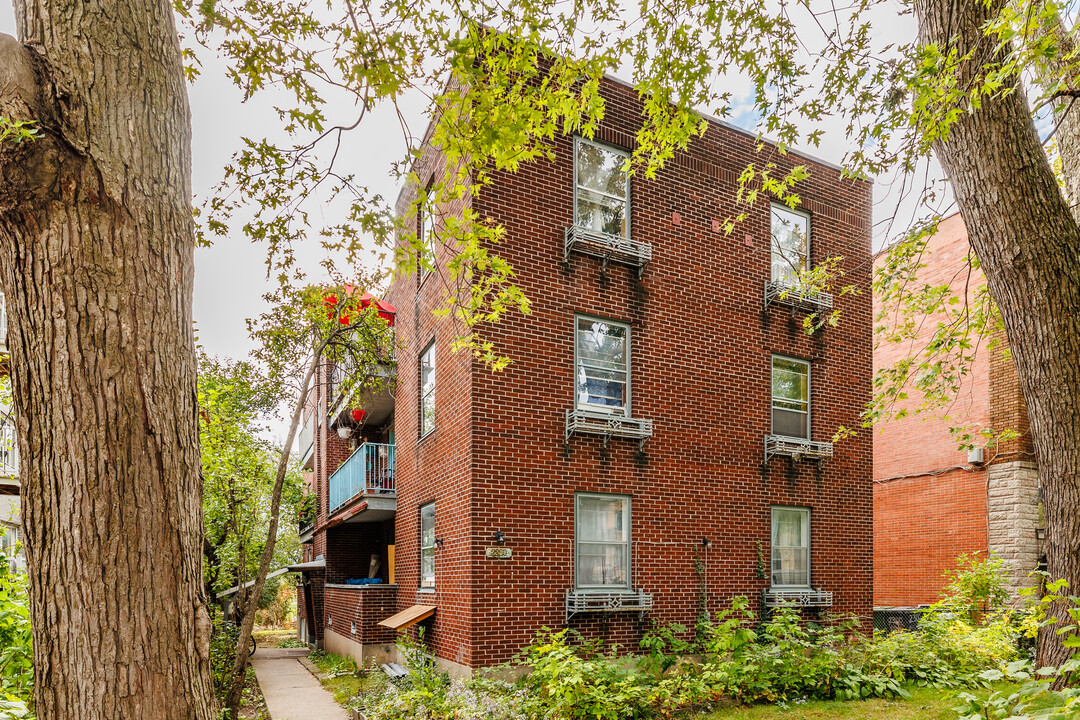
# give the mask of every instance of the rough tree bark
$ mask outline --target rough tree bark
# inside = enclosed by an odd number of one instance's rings
[[[191,321],[194,237],[190,201],[190,120],[173,11],[167,1],[14,0],[18,39],[0,34],[0,118],[36,121],[42,134],[36,142],[0,143],[0,282],[7,297],[14,400],[21,462],[23,520],[31,585],[36,712],[39,719],[212,719],[215,711],[209,667],[209,622],[202,581],[202,532],[193,335]]]
[[[999,306],[1027,405],[1043,491],[1049,575],[1069,580],[1074,592],[1080,584],[1080,362],[1080,228],[1061,192],[1041,145],[1023,92],[985,102],[980,109],[961,115],[945,139],[934,144],[934,150],[950,180],[969,233],[970,241],[985,274],[992,296]],[[951,42],[962,54],[977,47],[984,62],[993,43],[979,29],[1000,6],[962,0],[917,0],[916,7],[921,42],[948,46]],[[1044,633],[1039,640],[1039,663],[1057,666],[1070,654],[1054,633]],[[979,68],[976,62],[967,67],[968,72]]]

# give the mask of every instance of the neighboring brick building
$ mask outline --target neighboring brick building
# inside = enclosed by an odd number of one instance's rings
[[[1027,574],[1037,566],[1040,553],[1036,532],[1039,523],[1037,475],[1026,412],[1014,366],[1002,349],[1006,346],[1003,332],[998,349],[991,352],[982,347],[943,421],[940,413],[914,414],[884,423],[874,431],[874,601],[876,606],[912,606],[937,601],[945,571],[955,568],[958,554],[995,551],[1010,567],[1012,589],[1027,582]],[[960,297],[985,283],[981,271],[974,270],[969,278],[963,262],[970,251],[963,220],[957,213],[944,220],[924,252],[918,281],[931,286],[950,285]],[[1022,435],[1015,441],[982,449],[982,458],[960,450],[948,427],[1013,429]],[[927,343],[942,316],[927,317],[914,345],[881,342],[874,351],[874,370],[889,366]],[[901,406],[914,411],[922,398],[913,390]],[[886,256],[882,252],[875,264],[880,266]]]
[[[801,326],[807,308],[833,302],[818,294],[794,306],[774,296],[796,266],[839,255],[848,281],[866,287],[870,272],[871,183],[842,178],[840,169],[811,158],[758,150],[755,136],[717,121],[652,179],[621,176],[621,161],[632,148],[642,109],[635,90],[609,78],[601,84],[607,110],[594,141],[562,136],[550,142],[556,159],[526,164],[515,174],[500,173],[471,203],[472,210],[505,226],[506,240],[493,250],[511,263],[533,309],[528,316],[512,313],[482,331],[513,363],[498,374],[449,347],[459,328],[431,312],[443,303],[442,272],[399,278],[384,298],[395,307],[399,349],[393,415],[382,422],[367,416],[362,437],[394,443],[393,493],[365,491],[336,505],[333,471],[347,455],[333,428],[349,419],[316,412],[310,462],[321,498],[300,599],[306,637],[359,656],[387,653],[395,632],[377,624],[393,611],[412,613],[390,623],[398,628],[421,616],[440,663],[461,671],[507,661],[543,627],[571,627],[633,648],[651,621],[693,624],[700,602],[717,611],[735,595],[750,595],[757,607],[786,592],[813,606],[869,617],[872,603],[872,499],[870,434],[830,444],[839,425],[854,426],[871,392],[871,298],[866,294],[838,298],[841,323],[808,336]],[[760,165],[766,157],[782,168],[806,162],[812,175],[799,185],[800,214],[761,200],[752,208],[736,204],[737,176],[750,163]],[[423,184],[443,171],[441,157],[429,147],[414,169]],[[381,560],[379,585],[343,585],[344,579],[366,577],[372,553]],[[750,217],[730,236],[720,230],[722,221],[748,209]],[[419,232],[440,232],[442,220],[416,222]],[[338,472],[376,447],[368,442]],[[397,206],[403,213],[413,197],[406,189]]]

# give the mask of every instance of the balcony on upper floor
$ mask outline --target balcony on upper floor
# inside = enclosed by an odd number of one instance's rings
[[[17,495],[19,491],[19,458],[14,426],[11,422],[4,422],[0,427],[0,494],[6,494]]]
[[[352,454],[329,478],[330,495],[329,502],[329,512],[333,514],[345,506],[360,500],[365,507],[355,507],[350,517],[360,521],[379,521],[391,518],[396,510],[396,494],[394,478],[394,444],[362,443]]]

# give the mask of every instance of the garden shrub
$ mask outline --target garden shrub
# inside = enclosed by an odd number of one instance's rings
[[[29,599],[26,575],[13,570],[4,554],[0,553],[0,720],[22,720],[31,716],[33,694],[32,637],[29,610]]]
[[[588,641],[574,647],[567,640],[569,630],[553,631],[543,627],[536,642],[524,650],[521,657],[522,664],[531,670],[521,681],[523,686],[532,691],[525,710],[544,717],[599,720],[629,720],[648,717],[653,683],[647,674],[634,671],[630,658],[621,658],[614,646],[607,652],[603,652],[599,641]]]

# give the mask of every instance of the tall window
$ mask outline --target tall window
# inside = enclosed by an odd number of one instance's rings
[[[420,363],[420,432],[421,438],[435,429],[435,350],[434,339],[421,354]]]
[[[623,323],[578,316],[576,320],[575,366],[576,370],[576,402],[579,409],[629,415],[629,349],[630,327]]]
[[[575,519],[576,523],[575,546],[575,581],[577,589],[613,590],[630,590],[630,496],[580,493],[575,496]]]
[[[419,216],[418,220],[421,255],[417,258],[418,264],[418,276],[420,283],[434,268],[436,257],[435,251],[436,247],[435,214],[433,206],[429,203],[421,207],[418,211]],[[430,197],[432,191],[433,181],[425,188],[425,195]]]
[[[772,369],[771,376],[772,414],[771,425],[773,434],[795,438],[810,439],[809,409],[809,363],[803,360],[773,355],[772,360]]]
[[[435,588],[435,502],[430,502],[420,507],[420,541],[421,555],[420,586],[426,588]]]
[[[806,508],[773,507],[771,514],[771,587],[810,588],[810,510]]]
[[[783,205],[774,203],[771,206],[771,279],[793,285],[797,282],[799,273],[807,268],[809,241],[809,217],[805,214],[794,211]]]
[[[574,163],[575,181],[575,225],[586,229],[622,237],[629,237],[629,180],[622,168],[629,157],[627,153],[580,138],[575,138],[575,159]]]

